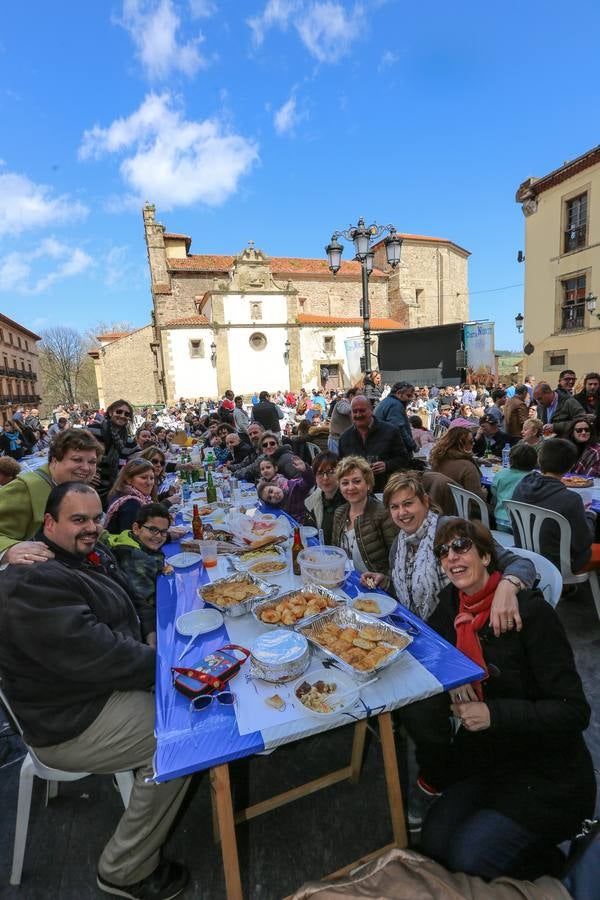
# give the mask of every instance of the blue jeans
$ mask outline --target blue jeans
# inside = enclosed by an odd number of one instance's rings
[[[544,874],[556,874],[565,859],[557,848],[503,814],[482,806],[486,783],[482,777],[474,777],[455,784],[444,791],[442,795],[428,810],[422,829],[420,851],[453,871],[474,875],[489,880],[502,876],[533,880]]]

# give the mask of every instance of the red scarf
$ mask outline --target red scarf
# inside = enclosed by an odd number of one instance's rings
[[[456,647],[486,672],[484,680],[488,677],[488,670],[483,654],[478,634],[489,621],[490,611],[496,589],[501,579],[501,573],[495,572],[488,579],[483,589],[475,594],[467,595],[459,590],[459,611],[454,622],[457,638]],[[481,682],[474,682],[473,686],[480,700],[483,700],[483,691]]]

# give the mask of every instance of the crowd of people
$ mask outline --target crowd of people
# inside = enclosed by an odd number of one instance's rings
[[[506,874],[519,879],[559,873],[563,861],[556,845],[574,836],[581,821],[593,814],[596,790],[592,762],[582,737],[590,715],[569,643],[555,612],[536,587],[536,571],[530,560],[497,543],[482,522],[457,519],[449,486],[456,483],[484,500],[496,529],[512,530],[504,500],[514,498],[565,514],[572,526],[572,570],[600,568],[595,515],[560,479],[568,472],[600,478],[599,408],[600,375],[561,372],[556,388],[529,377],[521,384],[499,387],[383,385],[377,372],[346,391],[259,392],[247,399],[228,390],[220,400],[183,400],[167,408],[138,410],[121,398],[104,409],[57,408],[53,422],[41,422],[38,410],[17,410],[0,435],[0,673],[2,685],[30,745],[43,763],[63,769],[103,773],[136,770],[131,800],[99,861],[97,880],[103,892],[133,898],[173,898],[186,884],[185,866],[162,859],[160,850],[190,782],[186,777],[159,785],[151,783],[154,725],[153,687],[156,664],[156,578],[169,569],[162,550],[174,533],[171,508],[181,502],[177,487],[166,485],[166,473],[176,468],[173,451],[185,445],[241,480],[255,483],[260,500],[321,531],[324,542],[344,549],[366,588],[382,587],[483,668],[483,680],[405,708],[399,718],[416,745],[421,790],[434,799],[422,824],[422,850],[451,869],[490,879]],[[47,463],[20,472],[19,460],[47,448]],[[482,466],[505,462],[489,490],[482,484]],[[558,562],[558,533],[548,529],[544,555]]]

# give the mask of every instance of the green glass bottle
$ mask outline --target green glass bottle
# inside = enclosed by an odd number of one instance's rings
[[[215,503],[217,499],[217,492],[213,480],[212,472],[209,470],[207,477],[207,504]]]

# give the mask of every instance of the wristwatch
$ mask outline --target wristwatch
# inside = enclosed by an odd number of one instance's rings
[[[507,575],[503,575],[501,580],[505,580],[511,583],[517,590],[521,590],[523,586],[521,580],[517,576],[513,576],[509,574]]]

